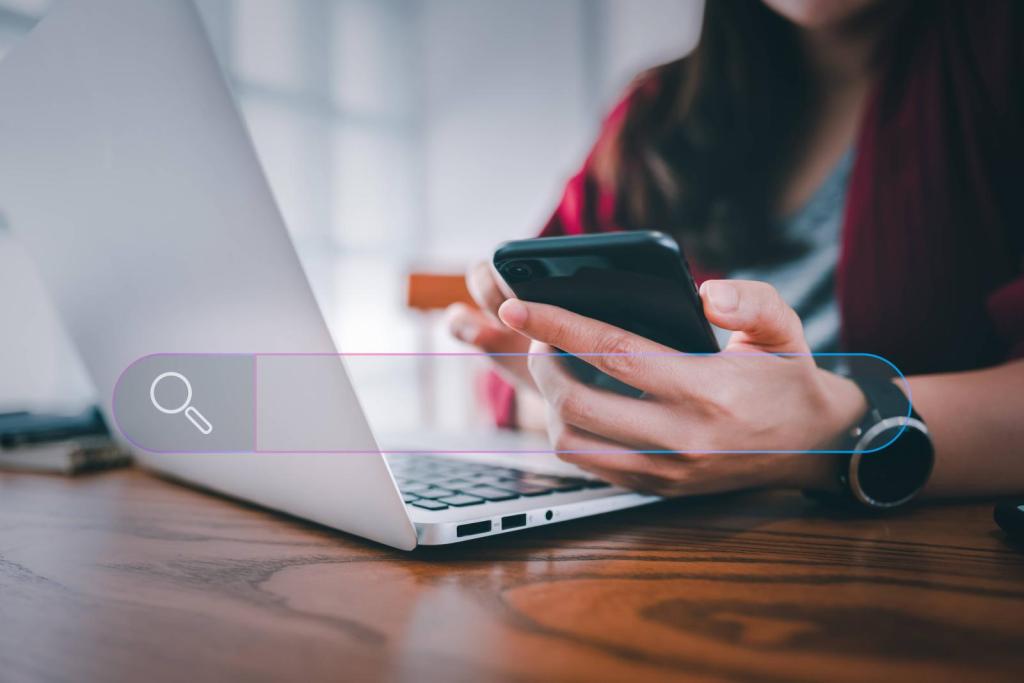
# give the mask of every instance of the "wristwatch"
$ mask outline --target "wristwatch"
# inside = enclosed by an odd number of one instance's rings
[[[874,510],[892,509],[907,504],[921,491],[930,476],[934,462],[934,450],[926,424],[914,410],[907,395],[889,379],[858,376],[851,376],[866,398],[868,409],[863,419],[847,436],[845,449],[850,450],[839,457],[837,477],[841,496],[846,501]]]

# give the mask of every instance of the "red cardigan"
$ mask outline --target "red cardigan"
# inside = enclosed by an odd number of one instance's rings
[[[1024,3],[1002,0],[971,2],[946,1],[927,4],[912,36],[898,36],[895,49],[870,98],[861,123],[845,212],[837,279],[843,346],[848,351],[876,353],[892,361],[907,375],[981,368],[1024,356]],[[615,192],[596,181],[591,157],[568,184],[563,197],[542,235],[566,235],[617,230]],[[514,425],[513,388],[495,375],[488,378],[486,388],[498,425]],[[597,145],[616,134],[629,105],[628,97],[606,119]],[[715,275],[692,263],[698,281]]]

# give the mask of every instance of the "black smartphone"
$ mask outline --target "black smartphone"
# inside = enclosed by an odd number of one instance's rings
[[[511,291],[520,299],[554,305],[612,325],[652,340],[675,350],[692,353],[713,353],[720,349],[704,313],[701,300],[680,247],[669,235],[652,231],[629,231],[565,237],[536,238],[503,243],[493,256],[494,267]],[[580,359],[570,358],[570,366],[577,377],[602,387],[634,395],[638,392],[605,375]]]

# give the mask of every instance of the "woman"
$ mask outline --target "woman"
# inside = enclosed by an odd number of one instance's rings
[[[692,55],[644,74],[609,118],[583,169],[571,182],[544,235],[656,228],[674,234],[689,254],[709,321],[732,333],[726,350],[761,352],[851,351],[882,354],[908,375],[914,408],[928,424],[936,460],[924,494],[934,496],[993,495],[1024,491],[1024,199],[1024,6],[1001,0],[980,3],[859,0],[713,0],[707,4],[702,41]],[[500,358],[504,381],[494,389],[500,421],[527,429],[543,422],[563,458],[616,483],[669,496],[771,486],[834,490],[835,457],[794,453],[713,455],[714,450],[808,450],[835,447],[867,411],[866,395],[851,381],[798,356],[781,363],[745,362],[723,356],[686,371],[648,354],[593,361],[647,395],[638,401],[576,383],[550,356]],[[663,352],[652,342],[554,307],[505,299],[486,263],[466,276],[482,312],[459,306],[450,312],[453,334],[485,351]]]

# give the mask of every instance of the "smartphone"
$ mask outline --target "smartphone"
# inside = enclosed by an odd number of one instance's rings
[[[509,289],[520,299],[554,305],[626,330],[678,351],[693,353],[715,353],[720,348],[704,314],[701,300],[681,248],[671,236],[656,231],[630,231],[565,237],[536,238],[503,243],[493,256],[494,267]],[[574,374],[582,380],[626,394],[639,395],[638,391],[611,378],[580,359],[570,357],[569,364]]]

